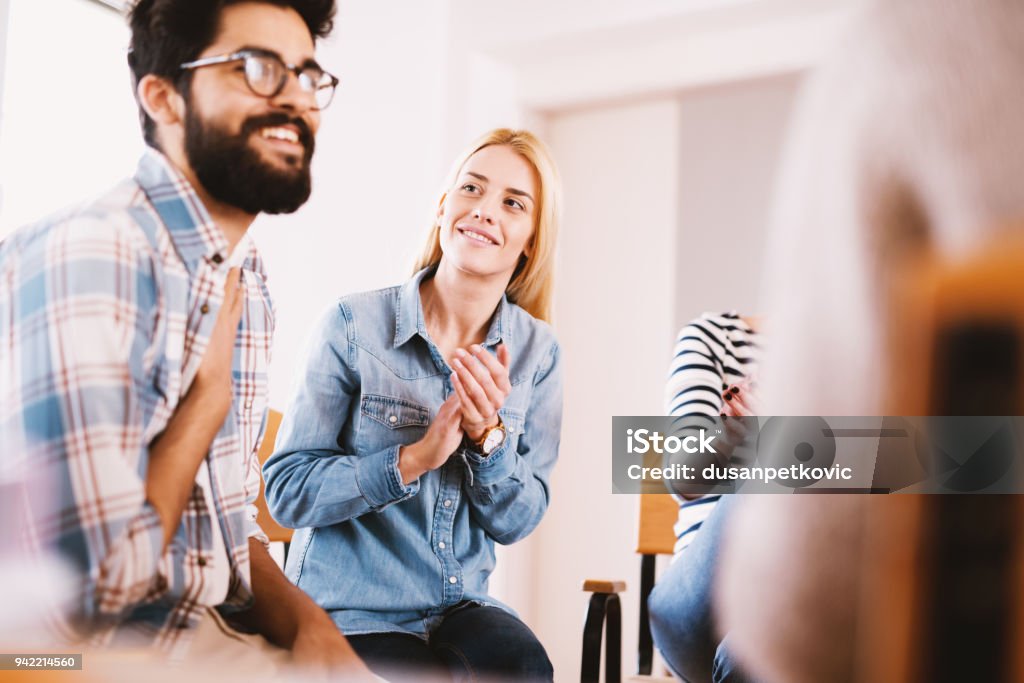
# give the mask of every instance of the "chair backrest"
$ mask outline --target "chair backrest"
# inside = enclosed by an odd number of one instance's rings
[[[672,554],[676,540],[673,528],[679,512],[679,506],[675,499],[669,494],[642,494],[640,498],[640,508],[636,552],[643,555]]]
[[[1020,496],[955,495],[899,496],[872,498],[866,521],[872,555],[861,570],[862,587],[856,681],[934,683],[968,680],[1024,680],[1024,651],[1016,641],[1024,625],[1024,592],[1019,590],[1024,572],[1024,506]],[[971,254],[952,259],[929,254],[918,256],[901,268],[889,302],[889,398],[886,412],[891,415],[1024,415],[1024,239],[1003,239]]]
[[[279,542],[290,543],[293,531],[278,524],[269,513],[265,498],[265,486],[261,480],[260,494],[256,503],[259,512],[257,520],[263,530],[272,542]],[[263,441],[259,450],[258,455],[261,467],[273,453],[277,433],[283,415],[278,411],[270,410],[268,412],[266,428]]]

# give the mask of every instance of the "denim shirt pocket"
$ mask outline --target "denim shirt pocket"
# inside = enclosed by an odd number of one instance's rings
[[[361,412],[364,416],[381,424],[390,429],[399,429],[412,426],[425,427],[429,425],[429,409],[404,399],[372,394],[363,396],[361,403]]]
[[[398,445],[406,445],[415,441],[422,437],[430,423],[430,413],[428,408],[406,399],[374,394],[367,394],[362,397],[360,405],[361,424],[357,438],[364,452],[374,452]]]

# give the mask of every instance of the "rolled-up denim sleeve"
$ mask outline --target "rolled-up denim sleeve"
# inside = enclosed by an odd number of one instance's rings
[[[398,468],[398,445],[370,453],[344,452],[339,445],[339,437],[352,412],[352,402],[358,398],[360,381],[355,361],[356,348],[352,342],[350,313],[343,303],[333,306],[317,325],[307,345],[305,357],[279,431],[275,452],[264,466],[268,510],[280,524],[293,528],[326,526],[346,521],[414,496],[420,487],[418,481],[404,485]]]
[[[467,451],[466,458],[472,473],[473,484],[465,486],[473,517],[497,543],[513,543],[527,536],[539,523],[548,508],[550,494],[549,479],[558,456],[562,413],[562,376],[558,345],[553,341],[550,351],[534,377],[530,403],[526,412],[523,431],[516,439],[507,438],[504,444],[486,457]]]

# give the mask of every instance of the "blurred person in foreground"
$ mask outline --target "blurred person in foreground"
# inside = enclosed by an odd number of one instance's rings
[[[176,661],[219,657],[236,671],[266,672],[290,653],[296,664],[368,673],[326,613],[287,580],[270,556],[253,507],[261,483],[257,456],[266,416],[267,374],[275,318],[260,255],[246,231],[259,213],[294,213],[311,192],[310,162],[321,111],[329,103],[337,80],[315,62],[315,41],[331,32],[334,0],[139,0],[130,12],[131,48],[128,58],[147,149],[134,176],[96,200],[19,230],[0,246],[0,352],[3,454],[34,474],[45,495],[28,495],[25,537],[36,552],[56,552],[77,578],[74,597],[58,627],[62,638],[94,647],[152,647]]]
[[[371,668],[390,679],[551,681],[553,673],[547,653],[535,634],[513,611],[489,595],[487,583],[495,565],[495,544],[517,543],[536,528],[548,508],[551,474],[558,456],[562,405],[562,363],[559,345],[549,324],[561,185],[547,148],[530,132],[497,129],[479,138],[453,165],[423,252],[410,279],[395,287],[345,296],[329,308],[312,335],[271,459],[265,465],[268,505],[276,520],[297,529],[287,567],[288,576],[327,610]]]
[[[907,0],[898,3],[874,2],[863,8],[850,31],[807,83],[789,141],[776,209],[768,276],[773,289],[768,302],[773,344],[764,366],[764,411],[770,415],[880,415],[886,393],[885,318],[893,273],[908,255],[928,248],[949,257],[998,236],[1024,215],[1024,106],[1024,5],[1017,0]],[[865,545],[865,518],[870,496],[762,496],[743,502],[726,537],[718,599],[733,651],[752,672],[764,681],[837,681],[853,676],[860,560],[872,552]]]

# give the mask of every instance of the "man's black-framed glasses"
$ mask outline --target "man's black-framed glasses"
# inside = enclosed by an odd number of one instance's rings
[[[339,79],[326,71],[311,60],[300,66],[285,63],[275,52],[253,49],[244,49],[228,54],[209,57],[181,64],[180,69],[187,70],[239,61],[243,63],[244,74],[247,85],[254,94],[268,98],[274,97],[281,93],[286,85],[289,73],[295,74],[301,90],[314,96],[317,111],[325,109],[332,102]]]

